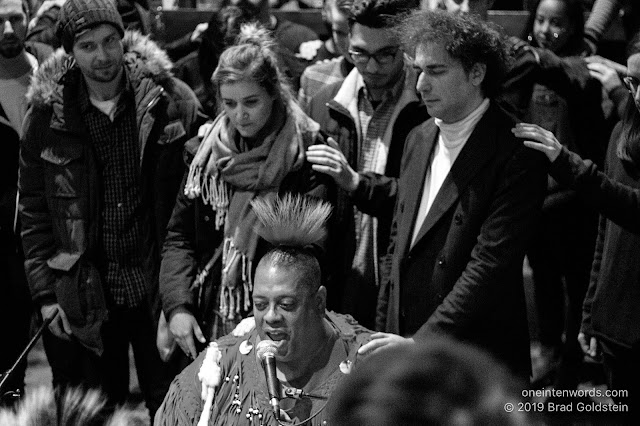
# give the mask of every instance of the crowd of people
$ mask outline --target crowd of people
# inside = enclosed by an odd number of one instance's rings
[[[536,0],[519,3],[531,13],[523,34],[511,36],[487,21],[493,0],[323,0],[322,17],[329,38],[321,40],[311,29],[272,14],[278,2],[263,0],[224,0],[208,19],[180,40],[155,40],[149,3],[136,0],[0,0],[0,135],[8,149],[1,160],[0,259],[4,271],[0,315],[8,326],[0,370],[11,368],[32,335],[32,323],[49,322],[42,336],[56,394],[29,399],[17,412],[0,412],[7,424],[26,424],[28,416],[91,419],[91,424],[140,424],[140,417],[121,411],[129,396],[129,351],[131,346],[143,398],[153,424],[362,425],[477,423],[523,424],[536,420],[519,411],[504,412],[505,405],[523,403],[522,390],[547,386],[570,391],[586,380],[603,381],[608,389],[625,391],[612,402],[627,408],[618,421],[640,418],[640,308],[640,264],[633,260],[640,247],[640,9],[633,1]],[[617,12],[623,15],[627,63],[616,63],[601,48],[602,38]],[[2,380],[2,392],[24,389],[25,359]],[[587,361],[601,366],[602,380],[584,367]],[[77,392],[97,388],[103,395]],[[532,281],[523,279],[530,266]]]

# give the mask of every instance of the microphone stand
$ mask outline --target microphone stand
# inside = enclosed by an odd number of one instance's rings
[[[41,336],[45,329],[57,315],[54,315],[46,319],[29,342],[15,363],[2,375],[2,379],[0,382],[0,399],[9,398],[18,399],[20,396],[20,390],[8,391],[4,390],[10,378],[19,365],[26,357]]]

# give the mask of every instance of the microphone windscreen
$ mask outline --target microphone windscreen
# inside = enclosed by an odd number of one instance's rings
[[[269,354],[275,356],[277,352],[278,348],[278,344],[271,340],[262,340],[257,344],[256,351],[257,356],[260,361],[264,361],[265,357]]]

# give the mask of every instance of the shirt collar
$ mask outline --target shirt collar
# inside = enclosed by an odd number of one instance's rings
[[[94,107],[91,103],[86,82],[80,72],[81,78],[81,86],[79,91],[78,89],[78,100],[81,113],[90,113]],[[127,67],[124,67],[125,87],[118,100],[118,104],[115,115],[117,117],[124,109],[126,105],[126,100],[128,100],[133,93],[133,91],[130,80],[129,71]]]

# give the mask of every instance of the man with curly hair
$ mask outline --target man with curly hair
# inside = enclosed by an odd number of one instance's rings
[[[403,21],[399,29],[406,52],[413,57],[413,66],[419,73],[417,88],[432,118],[412,131],[407,139],[398,186],[398,193],[387,262],[390,273],[380,292],[376,328],[388,332],[374,335],[374,341],[360,350],[364,352],[375,350],[378,346],[395,342],[399,344],[442,334],[483,347],[523,378],[528,378],[530,369],[529,344],[522,276],[522,264],[526,245],[543,200],[546,186],[546,173],[541,156],[532,155],[510,132],[514,122],[493,100],[508,68],[508,50],[500,34],[472,16],[457,15],[441,11],[416,12]]]

